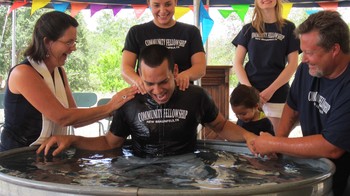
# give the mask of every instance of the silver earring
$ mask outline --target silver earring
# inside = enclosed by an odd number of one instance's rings
[[[50,56],[47,52],[46,57],[47,58],[51,57]]]

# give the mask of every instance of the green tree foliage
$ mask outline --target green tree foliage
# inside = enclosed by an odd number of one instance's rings
[[[96,20],[96,29],[90,32],[88,42],[90,49],[90,66],[89,71],[91,75],[91,79],[93,80],[93,89],[105,93],[118,91],[128,86],[128,85],[121,76],[121,63],[122,51],[126,35],[131,26],[144,22],[149,20],[149,16],[145,15],[139,19],[135,19],[135,17],[129,15],[128,17],[113,17],[108,10],[104,10],[102,15],[98,16]]]
[[[113,47],[105,51],[98,56],[97,61],[95,65],[90,66],[90,72],[95,83],[95,87],[99,89],[99,91],[106,92],[115,92],[124,88],[129,85],[122,79],[120,69],[121,59],[118,54],[119,54],[122,47],[118,41],[112,39],[111,43]]]
[[[80,91],[92,89],[90,83],[89,77],[88,62],[86,56],[89,54],[86,36],[88,32],[84,21],[79,14],[76,18],[79,22],[78,41],[80,46],[78,46],[79,49],[71,54],[65,65],[70,84],[73,91]],[[24,51],[29,44],[32,37],[32,34],[35,23],[40,16],[45,13],[54,10],[52,9],[39,9],[30,16],[31,8],[27,7],[23,7],[16,10],[16,31],[15,40],[16,48],[15,52],[16,62],[19,63],[25,58],[23,55]],[[6,79],[8,71],[11,67],[12,59],[12,12],[6,20],[6,16],[9,6],[0,6],[0,15],[5,19],[0,21],[1,28],[4,33],[4,36],[2,36],[0,52],[0,74]]]
[[[90,48],[88,44],[88,36],[89,32],[87,28],[86,22],[84,20],[82,15],[80,13],[75,17],[79,23],[78,30],[77,40],[78,42],[77,46],[77,50],[71,53],[69,57],[64,66],[67,73],[67,75],[72,91],[78,92],[85,91],[89,91],[93,90],[93,80],[90,79],[89,67],[90,65],[89,59],[86,57],[91,56]]]
[[[16,62],[19,62],[24,59],[23,54],[24,50],[28,45],[31,38],[32,31],[32,27],[37,19],[45,10],[40,10],[31,16],[30,15],[30,9],[24,9],[20,9],[16,10],[16,20],[17,20],[15,28],[16,30],[16,48],[15,52]],[[12,56],[12,13],[6,17],[8,9],[8,6],[0,6],[0,14],[4,20],[0,20],[1,29],[4,33],[1,40],[0,57],[0,63],[1,67],[0,70],[0,74],[6,77],[8,71],[11,66]]]
[[[11,36],[11,22],[9,21],[9,17],[6,16],[6,14],[8,10],[6,6],[1,6],[0,4],[0,25],[1,29],[0,40],[0,74],[1,76],[5,76],[7,72],[7,71],[11,66],[11,51],[9,47],[7,46],[11,45],[11,42],[10,41],[4,38]]]

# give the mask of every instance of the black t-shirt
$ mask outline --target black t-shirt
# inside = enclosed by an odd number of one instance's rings
[[[299,66],[295,75],[295,78],[292,84],[290,93],[287,100],[287,104],[294,110],[298,111],[299,115],[300,123],[303,134],[305,136],[317,134],[322,134],[327,141],[338,147],[350,152],[350,105],[350,62],[347,69],[341,75],[334,79],[330,79],[313,77],[308,73],[309,69],[307,64],[302,63]]]
[[[143,48],[147,46],[156,44],[165,46],[171,51],[174,58],[174,62],[179,65],[179,72],[189,69],[192,65],[191,60],[192,55],[199,52],[204,52],[204,50],[199,29],[195,26],[179,22],[177,22],[173,27],[167,28],[160,28],[155,25],[153,21],[131,27],[126,37],[126,38],[123,50],[126,50],[134,53],[138,56],[140,52]]]
[[[293,81],[287,101],[288,106],[298,112],[302,132],[304,136],[308,136],[317,134],[321,134],[328,142],[346,151],[340,158],[331,160],[336,164],[336,171],[333,177],[333,190],[335,195],[339,195],[345,189],[350,172],[350,120],[350,61],[347,68],[338,78],[332,79],[313,77],[309,74],[309,69],[307,64],[301,63],[298,68]]]
[[[130,134],[132,138],[132,147],[135,155],[140,156],[160,156],[180,154],[192,152],[196,149],[197,127],[200,122],[202,124],[214,121],[218,115],[218,109],[211,98],[204,89],[198,86],[191,85],[186,91],[175,90],[169,101],[165,104],[159,105],[148,95],[137,94],[136,97],[125,104],[114,113],[110,131],[117,136],[127,138]]]
[[[256,121],[244,122],[243,121],[238,119],[237,124],[238,125],[242,127],[248,131],[249,131],[259,136],[261,131],[271,133],[269,134],[274,135],[274,131],[273,126],[271,122],[268,118],[263,118],[261,119]]]
[[[260,91],[262,91],[272,84],[284,69],[286,65],[288,56],[291,53],[295,51],[300,51],[300,41],[295,36],[293,32],[296,26],[290,21],[286,21],[286,23],[283,27],[281,33],[278,29],[275,23],[269,24],[265,23],[266,32],[261,35],[257,33],[256,29],[253,28],[251,23],[245,25],[231,43],[236,46],[240,45],[246,48],[248,56],[248,61],[245,66],[245,70],[249,80],[252,85],[253,86]],[[289,88],[289,84],[287,83],[274,93],[269,102],[274,103],[285,103]]]

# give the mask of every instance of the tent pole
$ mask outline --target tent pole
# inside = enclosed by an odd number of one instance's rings
[[[193,0],[194,17],[194,24],[196,27],[200,29],[199,13],[200,1],[201,0]]]
[[[3,27],[2,34],[0,42],[0,47],[1,49],[2,45],[4,38],[5,31],[8,19],[8,14],[6,14]],[[9,9],[7,10],[10,10],[10,6]]]
[[[200,4],[200,0],[193,0],[193,4],[194,18],[194,24],[198,29],[202,29],[200,27],[199,12]],[[200,86],[201,86],[201,79],[197,79],[199,80],[194,81],[194,84]]]
[[[200,4],[200,0],[193,0],[194,18],[194,24],[197,28],[201,29],[200,27],[199,12]],[[197,127],[197,138],[199,139],[203,139],[202,137],[202,133],[203,127],[200,123]],[[199,80],[195,80],[194,83],[196,85],[201,86],[201,79],[197,79]]]
[[[209,36],[206,42],[204,48],[205,46],[206,56],[206,65],[208,62],[207,61],[208,57],[207,59],[208,49]],[[206,0],[206,4],[208,7],[208,13],[209,15],[209,10],[210,0]]]
[[[199,14],[200,2],[202,0],[193,0],[194,17],[194,24],[197,28],[201,29],[200,26]],[[206,52],[206,63],[207,65],[207,61],[208,45],[208,40],[207,40],[204,47]],[[201,79],[199,79],[195,81],[195,84],[201,86]],[[208,5],[209,7],[210,1],[211,0],[206,0],[206,5]],[[209,14],[209,9],[208,12]]]
[[[16,64],[16,11],[15,8],[12,12],[12,56],[11,54],[12,58],[12,66],[13,68]]]

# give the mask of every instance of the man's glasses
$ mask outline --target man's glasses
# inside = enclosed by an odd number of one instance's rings
[[[75,45],[79,42],[75,40],[74,41],[70,41],[66,42],[59,40],[57,40],[57,41],[62,43],[66,45],[66,46],[70,48],[74,46],[77,46]]]

